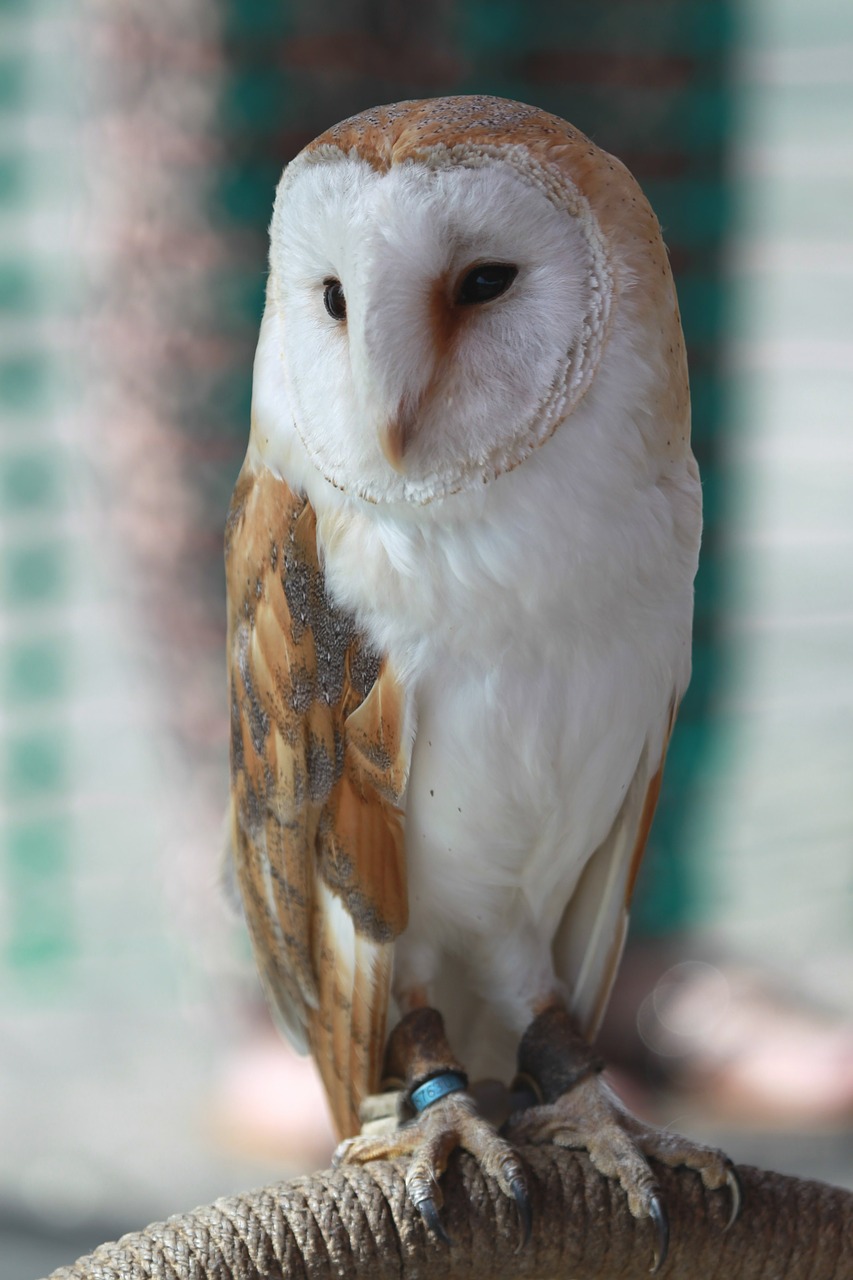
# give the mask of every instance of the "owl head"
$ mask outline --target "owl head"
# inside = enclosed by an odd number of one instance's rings
[[[256,368],[256,392],[265,399],[264,432],[297,438],[311,467],[338,489],[366,502],[422,505],[488,484],[519,465],[569,420],[597,383],[641,418],[650,395],[674,399],[668,425],[687,414],[686,374],[674,290],[657,222],[626,168],[564,122],[532,107],[495,98],[463,97],[411,102],[376,108],[337,125],[310,144],[287,168],[278,189],[272,223],[267,308]]]

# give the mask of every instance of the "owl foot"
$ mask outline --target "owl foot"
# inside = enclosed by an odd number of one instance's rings
[[[420,1114],[390,1134],[357,1136],[342,1142],[335,1152],[334,1163],[365,1163],[373,1160],[411,1157],[405,1178],[408,1194],[430,1231],[446,1244],[452,1243],[438,1215],[444,1201],[439,1182],[451,1154],[457,1147],[468,1151],[477,1159],[484,1173],[495,1178],[503,1191],[514,1199],[518,1207],[523,1243],[530,1237],[531,1214],[524,1170],[517,1153],[477,1112],[473,1099],[464,1091],[456,1091],[431,1104]]]
[[[524,1168],[516,1152],[479,1113],[472,1097],[466,1091],[466,1078],[447,1043],[441,1016],[435,1009],[420,1008],[403,1017],[390,1038],[386,1064],[388,1077],[406,1081],[400,1096],[400,1124],[390,1132],[369,1132],[343,1141],[335,1152],[334,1163],[358,1163],[408,1156],[410,1160],[405,1179],[408,1194],[430,1231],[446,1244],[452,1243],[438,1215],[444,1200],[439,1183],[453,1151],[460,1147],[474,1156],[485,1174],[494,1177],[503,1191],[516,1201],[524,1245],[531,1232],[531,1210]],[[375,1104],[367,1109],[376,1113]]]
[[[736,1220],[740,1206],[740,1187],[730,1160],[721,1152],[644,1123],[627,1111],[599,1074],[601,1066],[589,1046],[577,1032],[565,1010],[553,1006],[535,1019],[523,1037],[519,1050],[520,1084],[526,1084],[539,1103],[514,1114],[505,1129],[514,1144],[551,1142],[564,1147],[587,1150],[593,1164],[603,1175],[618,1180],[627,1196],[630,1210],[634,1218],[651,1218],[656,1240],[651,1271],[655,1272],[665,1263],[669,1236],[668,1218],[647,1156],[672,1167],[686,1166],[698,1172],[706,1188],[714,1190],[727,1186],[733,1203],[726,1229]]]

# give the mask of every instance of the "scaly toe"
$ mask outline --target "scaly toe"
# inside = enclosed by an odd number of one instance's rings
[[[638,1120],[627,1111],[605,1082],[597,1075],[583,1079],[567,1093],[553,1101],[516,1113],[505,1127],[513,1143],[550,1143],[576,1149],[586,1149],[594,1166],[606,1176],[618,1181],[626,1194],[631,1214],[636,1218],[649,1217],[655,1233],[653,1272],[661,1269],[667,1256],[669,1232],[667,1217],[648,1156],[670,1167],[686,1166],[699,1174],[708,1190],[727,1188],[732,1201],[726,1230],[737,1219],[741,1204],[740,1185],[731,1162],[722,1152],[701,1145],[666,1130],[657,1129]]]
[[[646,1125],[626,1113],[636,1145],[646,1154],[671,1167],[688,1167],[699,1174],[706,1188],[716,1191],[728,1188],[731,1201],[729,1217],[724,1229],[728,1230],[739,1215],[741,1204],[741,1188],[731,1161],[723,1152],[692,1141],[673,1133]]]
[[[514,1147],[477,1117],[476,1127],[468,1124],[461,1138],[461,1144],[475,1156],[485,1173],[495,1178],[504,1193],[514,1199],[518,1209],[522,1237],[521,1248],[528,1242],[532,1228],[532,1210],[524,1167]]]
[[[333,1167],[338,1167],[343,1164],[362,1164],[375,1160],[392,1159],[411,1154],[418,1144],[419,1133],[410,1126],[403,1126],[389,1133],[372,1135],[359,1135],[343,1140],[334,1151],[332,1158]]]

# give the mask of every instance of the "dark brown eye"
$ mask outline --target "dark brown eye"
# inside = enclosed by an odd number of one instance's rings
[[[340,281],[333,278],[324,281],[324,292],[323,297],[325,308],[330,317],[338,321],[343,321],[346,317],[346,301],[344,291]]]
[[[464,277],[459,288],[456,303],[462,305],[470,305],[488,302],[498,297],[507,291],[518,273],[517,267],[511,264],[493,264],[485,263],[472,268]]]

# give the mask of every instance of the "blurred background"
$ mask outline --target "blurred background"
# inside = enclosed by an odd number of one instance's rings
[[[853,118],[853,8],[839,0],[604,0],[558,3],[537,0],[0,0],[0,1277],[31,1280],[118,1234],[214,1197],[325,1163],[332,1145],[313,1071],[278,1047],[260,1003],[241,923],[224,907],[217,879],[227,787],[222,528],[247,438],[251,364],[265,281],[266,232],[276,181],[286,160],[328,124],[379,101],[482,91],[530,101],[564,116],[629,163],[661,218],[679,289],[691,363],[695,446],[703,472],[707,527],[697,593],[695,676],[677,728],[628,954],[604,1042],[626,1096],[643,1112],[752,1161],[853,1186]]]

